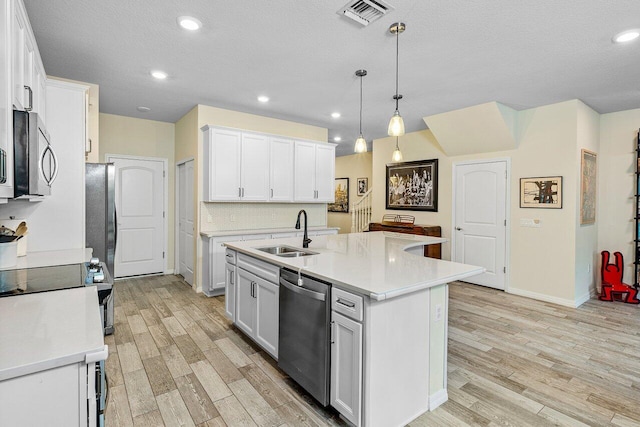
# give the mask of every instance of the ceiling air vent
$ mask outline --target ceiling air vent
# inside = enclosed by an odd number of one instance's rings
[[[353,20],[364,26],[366,26],[372,22],[380,18],[388,12],[394,9],[392,6],[380,0],[353,0],[337,11],[337,13]]]

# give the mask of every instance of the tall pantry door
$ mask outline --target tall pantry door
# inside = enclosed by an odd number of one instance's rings
[[[160,160],[152,160],[109,156],[107,160],[114,163],[116,169],[115,190],[117,217],[117,236],[115,265],[116,277],[123,277],[148,274],[160,273],[164,272],[165,242],[164,217],[164,162]]]
[[[178,165],[178,258],[177,263],[178,269],[177,273],[182,275],[184,279],[188,284],[193,285],[194,251],[194,232],[195,228],[194,223],[194,160],[189,161]]]

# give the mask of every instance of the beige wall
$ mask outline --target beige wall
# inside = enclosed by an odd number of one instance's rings
[[[372,169],[373,155],[372,152],[356,154],[345,156],[337,157],[335,165],[335,178],[349,178],[349,213],[342,213],[328,212],[327,225],[331,227],[340,227],[339,233],[350,233],[352,220],[351,213],[353,204],[359,201],[362,196],[358,196],[357,181],[358,178],[368,178],[369,189],[372,185]]]
[[[429,130],[408,134],[400,138],[400,147],[406,161],[439,158],[438,212],[405,212],[416,217],[416,223],[442,226],[443,237],[451,239],[452,217],[452,164],[456,162],[479,159],[509,158],[511,162],[510,197],[510,267],[508,273],[510,292],[572,306],[577,298],[576,289],[585,290],[592,282],[592,277],[584,275],[576,276],[576,268],[586,269],[585,260],[594,258],[595,236],[592,232],[581,232],[580,245],[587,245],[589,253],[579,252],[580,263],[576,261],[578,203],[579,176],[580,168],[578,135],[585,139],[589,135],[589,146],[593,147],[593,113],[582,102],[575,100],[518,112],[518,148],[514,150],[453,157],[447,157]],[[563,175],[563,209],[519,209],[519,179],[523,177]],[[374,140],[373,163],[374,201],[373,218],[381,218],[385,212],[385,164],[390,162],[394,146],[394,138]],[[520,219],[536,219],[541,220],[542,228],[525,228],[520,226]],[[443,258],[450,259],[451,245],[443,244]],[[474,143],[472,138],[458,143],[463,144]],[[578,132],[578,115],[582,124]]]
[[[635,182],[636,160],[636,144],[638,132],[640,125],[640,109],[625,111],[601,115],[600,120],[600,149],[598,159],[598,175],[599,179],[598,206],[596,220],[600,225],[598,229],[598,252],[606,250],[612,253],[616,251],[622,252],[625,264],[623,280],[628,284],[633,284],[635,280],[633,271],[635,222],[633,220],[635,209],[634,195],[637,187]],[[595,274],[600,275],[600,263]]]
[[[106,154],[115,154],[131,156],[148,157],[167,159],[168,163],[167,177],[168,183],[168,202],[167,223],[168,231],[167,254],[167,270],[174,270],[174,236],[175,232],[174,221],[175,206],[174,202],[175,166],[175,124],[100,113],[100,142],[99,161],[104,163]]]

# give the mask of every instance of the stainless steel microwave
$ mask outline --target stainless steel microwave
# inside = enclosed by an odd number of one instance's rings
[[[50,137],[37,113],[31,112],[14,110],[14,198],[28,198],[36,196],[45,196],[51,194],[51,187],[56,178],[58,171],[58,161],[50,142]]]

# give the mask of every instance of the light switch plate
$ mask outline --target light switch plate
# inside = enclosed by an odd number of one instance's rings
[[[520,219],[520,226],[523,227],[535,228],[539,228],[543,225],[540,219],[535,219],[524,218]]]

